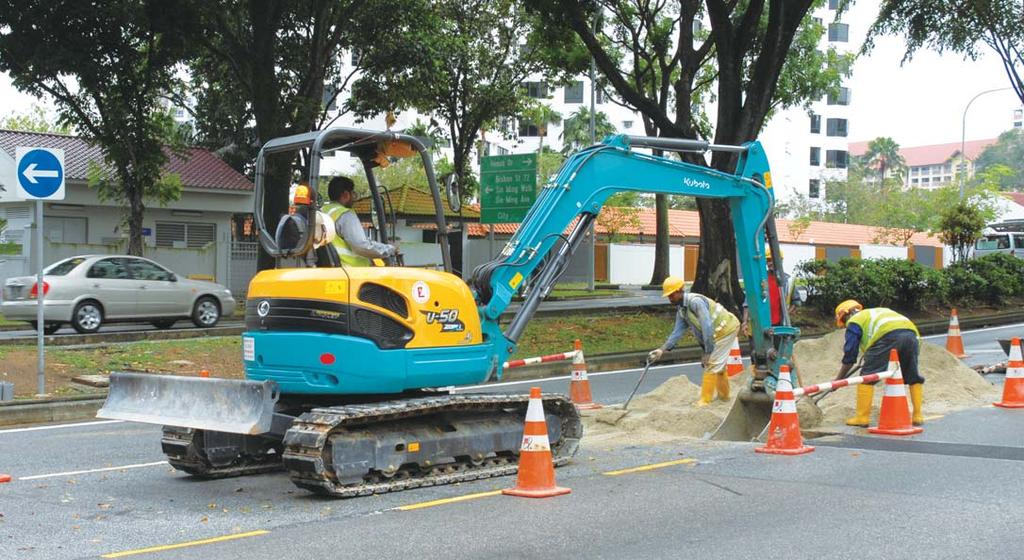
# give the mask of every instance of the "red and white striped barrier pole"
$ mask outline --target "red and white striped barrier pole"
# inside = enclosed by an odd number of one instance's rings
[[[892,377],[895,372],[887,371],[873,374],[852,377],[827,383],[806,386],[794,389],[793,394],[794,398],[806,395],[809,395],[824,391],[829,391],[852,385],[867,383],[883,380]]]
[[[573,350],[568,352],[536,357],[508,361],[503,363],[503,369],[509,369],[544,363],[572,360],[576,357],[577,351]]]

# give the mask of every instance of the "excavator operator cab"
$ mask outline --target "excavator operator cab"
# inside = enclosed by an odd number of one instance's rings
[[[324,156],[337,151],[348,152],[361,163],[370,191],[373,233],[378,242],[387,242],[388,232],[394,232],[394,217],[386,189],[377,182],[374,169],[388,167],[392,158],[420,157],[434,204],[436,228],[439,233],[448,232],[440,191],[430,155],[423,140],[411,135],[389,131],[378,131],[338,127],[274,139],[265,143],[257,156],[255,174],[255,221],[260,242],[266,252],[277,259],[296,259],[301,267],[315,262],[317,266],[341,266],[340,261],[330,242],[336,236],[333,221],[319,209],[328,201],[321,201],[321,163]],[[277,216],[268,215],[268,197],[285,196],[283,185],[267,183],[272,180],[267,171],[269,157],[290,154],[289,168],[293,168],[296,161],[301,161],[304,178],[288,190],[288,211]],[[459,191],[458,177],[453,174],[446,178],[445,185],[451,208],[458,212]],[[452,267],[447,235],[438,235],[444,271],[451,272]],[[400,255],[386,264],[402,266]],[[312,253],[316,259],[305,258]],[[279,178],[274,178],[274,182],[284,182]]]

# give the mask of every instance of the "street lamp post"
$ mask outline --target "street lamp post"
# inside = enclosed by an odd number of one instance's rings
[[[965,139],[966,121],[966,116],[969,108],[974,101],[985,94],[1014,89],[1011,87],[1003,87],[994,89],[986,90],[979,93],[972,97],[965,107],[962,117],[962,134],[960,156],[961,157],[959,175],[959,199],[963,201],[964,193],[964,181],[966,173]]]

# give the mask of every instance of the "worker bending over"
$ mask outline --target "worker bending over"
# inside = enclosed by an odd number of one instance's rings
[[[663,282],[663,295],[678,307],[674,329],[661,347],[650,352],[648,357],[651,363],[658,361],[665,352],[674,348],[688,326],[702,349],[703,378],[700,399],[697,406],[706,406],[712,401],[717,386],[718,397],[722,400],[728,400],[730,388],[726,370],[728,354],[738,334],[740,323],[735,316],[718,303],[703,295],[684,291],[684,282],[682,278],[670,276]]]
[[[863,354],[863,373],[870,374],[886,371],[891,348],[897,350],[903,382],[908,385],[913,407],[912,423],[919,426],[924,423],[922,408],[924,378],[920,376],[918,367],[919,345],[919,333],[912,321],[900,314],[886,308],[863,309],[862,305],[854,300],[846,300],[838,305],[835,310],[836,326],[846,328],[846,333],[842,366],[836,380],[845,378],[855,364],[859,352]],[[855,416],[847,420],[846,425],[865,427],[869,425],[875,384],[862,384],[857,387],[856,410]]]
[[[335,235],[332,244],[342,264],[346,266],[371,266],[370,259],[390,257],[398,254],[395,246],[377,242],[367,238],[357,215],[351,208],[355,202],[354,185],[353,181],[346,177],[334,177],[328,185],[328,195],[330,202],[321,209],[335,222]]]

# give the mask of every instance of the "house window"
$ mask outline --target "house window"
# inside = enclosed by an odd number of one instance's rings
[[[810,166],[820,166],[821,164],[820,159],[820,155],[821,151],[820,147],[810,147]]]
[[[548,98],[547,84],[544,82],[523,82],[522,86],[526,95],[531,98],[545,99]]]
[[[816,179],[810,179],[809,182],[809,189],[808,194],[809,198],[817,199],[820,198],[820,180]]]
[[[826,167],[831,168],[847,168],[847,159],[848,153],[844,150],[826,150]]]
[[[629,130],[627,129],[631,129],[633,125],[633,121],[631,120],[624,120],[622,123],[623,128]]]
[[[1021,128],[1024,124],[1024,109],[1015,109],[1013,112],[1013,128]]]
[[[827,136],[843,137],[847,136],[847,119],[829,118],[826,122],[826,132]]]
[[[811,134],[821,134],[821,115],[817,115],[811,112]]]
[[[582,81],[576,81],[564,88],[564,102],[568,104],[571,103],[582,103],[583,101],[584,86]]]
[[[915,178],[911,180],[911,184],[914,185],[918,185],[919,183],[919,179]]]
[[[827,97],[827,105],[849,105],[850,101],[850,89],[842,86],[836,94],[829,93]]]
[[[831,42],[848,42],[848,31],[849,25],[842,23],[831,23],[828,27],[828,40]]]
[[[216,225],[211,223],[173,222],[158,222],[156,224],[156,247],[185,248],[204,248],[207,244],[215,242]]]
[[[836,10],[838,9],[840,4],[840,0],[828,0],[828,9],[832,10]]]
[[[87,218],[79,217],[65,217],[45,216],[44,221],[44,233],[47,239],[52,243],[87,243]]]
[[[518,130],[518,135],[521,137],[539,137],[540,133],[538,127],[525,121],[520,120]]]

